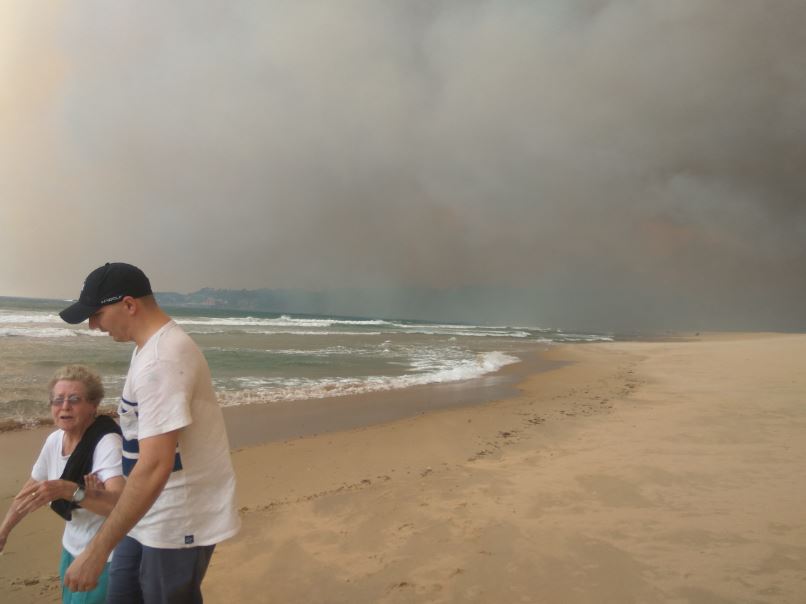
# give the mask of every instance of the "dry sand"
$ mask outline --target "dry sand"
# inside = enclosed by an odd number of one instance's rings
[[[572,364],[527,377],[518,396],[486,405],[437,412],[376,426],[240,449],[234,453],[244,527],[240,536],[218,547],[204,585],[206,602],[360,603],[441,602],[654,603],[806,603],[806,437],[806,335],[736,335],[706,335],[689,341],[588,344],[555,348],[549,355]],[[8,602],[56,601],[55,571],[60,520],[44,509],[18,527],[0,560],[0,595]],[[30,432],[1,434],[3,508],[28,471],[44,434]]]

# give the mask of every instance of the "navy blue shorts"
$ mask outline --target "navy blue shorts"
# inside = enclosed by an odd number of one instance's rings
[[[107,597],[107,604],[202,604],[201,584],[213,553],[215,545],[178,549],[166,549],[147,547],[127,535],[115,548],[109,574]]]

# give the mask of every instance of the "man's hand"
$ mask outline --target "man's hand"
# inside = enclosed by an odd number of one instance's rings
[[[105,558],[97,556],[91,552],[91,548],[87,547],[79,556],[77,556],[65,573],[64,584],[71,592],[83,592],[90,591],[98,585],[98,579],[106,562]]]
[[[89,473],[84,476],[86,490],[105,490],[104,482],[99,479],[97,475],[93,473]]]

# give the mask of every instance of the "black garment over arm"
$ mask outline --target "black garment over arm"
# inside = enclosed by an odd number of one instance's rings
[[[88,427],[75,449],[68,459],[63,472],[60,478],[84,486],[84,476],[91,472],[94,451],[101,438],[110,433],[122,434],[119,425],[110,417],[102,414]],[[72,517],[71,511],[80,505],[64,499],[57,499],[50,503],[51,509],[66,520],[70,521]]]

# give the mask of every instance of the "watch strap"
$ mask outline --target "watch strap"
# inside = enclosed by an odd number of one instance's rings
[[[81,503],[85,497],[86,494],[84,488],[79,484],[73,493],[71,501],[77,504]]]

